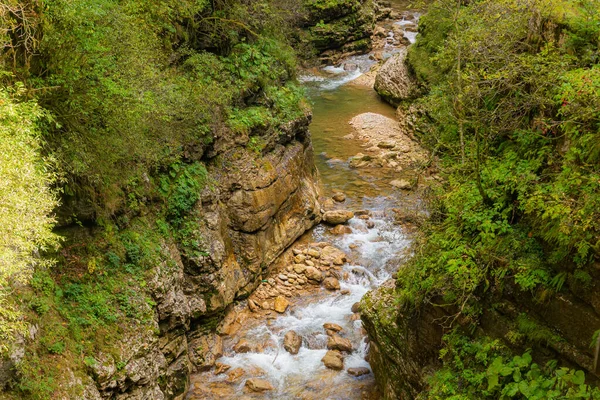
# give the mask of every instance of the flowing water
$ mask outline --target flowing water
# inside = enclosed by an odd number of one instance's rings
[[[364,294],[389,279],[405,257],[410,241],[402,226],[394,223],[392,209],[407,201],[407,197],[389,185],[394,173],[380,168],[371,170],[349,168],[349,158],[363,150],[360,142],[344,138],[351,132],[350,119],[361,113],[372,112],[393,118],[396,110],[380,100],[372,88],[351,84],[353,80],[369,69],[373,63],[367,55],[349,58],[345,63],[358,66],[356,70],[346,71],[343,65],[325,67],[319,74],[302,76],[313,105],[313,121],[310,129],[323,191],[326,196],[338,191],[344,192],[348,198],[339,208],[354,210],[367,210],[371,213],[370,226],[365,220],[355,217],[348,222],[353,232],[343,235],[332,235],[326,226],[320,225],[300,239],[301,243],[328,242],[346,253],[350,261],[342,267],[341,292],[332,292],[319,288],[290,300],[292,306],[282,315],[259,316],[248,312],[240,329],[233,336],[224,338],[224,356],[217,361],[230,367],[230,371],[243,369],[243,376],[236,380],[227,375],[210,372],[194,375],[188,399],[234,398],[239,399],[378,399],[372,372],[357,378],[347,373],[348,368],[369,367],[366,357],[368,352],[368,341],[359,319],[350,309]],[[323,327],[323,323],[334,323],[343,327],[342,336],[351,340],[354,351],[344,358],[344,371],[334,371],[326,368],[321,360],[326,353],[327,336]],[[291,355],[283,347],[283,336],[292,329],[304,338],[298,355]],[[262,393],[247,392],[244,387],[246,378],[256,377],[267,380],[275,389]],[[258,350],[241,353],[233,352],[233,346],[241,337],[258,346]],[[236,307],[240,311],[247,310],[244,303]]]

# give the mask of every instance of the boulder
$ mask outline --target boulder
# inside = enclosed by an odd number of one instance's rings
[[[348,234],[352,233],[352,229],[348,226],[340,224],[331,229],[330,232],[335,235],[339,235]]]
[[[416,86],[414,78],[410,72],[406,62],[406,57],[407,53],[404,48],[401,52],[395,54],[387,60],[379,70],[376,77],[374,88],[383,99],[395,106],[399,105],[401,101],[410,99],[414,97],[416,93]]]
[[[322,361],[326,367],[335,370],[343,370],[343,355],[339,351],[333,350],[329,350],[326,354],[322,359]]]
[[[339,280],[333,277],[327,277],[323,282],[324,287],[328,290],[338,290],[340,289],[340,285]]]
[[[343,330],[343,329],[340,325],[332,323],[326,323],[323,325],[324,329],[331,330],[335,332],[339,332]]]
[[[343,338],[338,335],[333,335],[328,338],[327,347],[330,350],[335,350],[342,351],[350,353],[353,349],[352,345],[349,339]]]
[[[245,387],[251,391],[254,392],[262,392],[272,390],[274,389],[272,385],[267,381],[262,379],[256,378],[253,378],[246,380]]]
[[[412,185],[411,185],[409,181],[402,179],[398,179],[400,180],[394,180],[390,182],[390,185],[399,189],[404,190],[410,190]]]
[[[289,305],[289,301],[284,297],[282,296],[278,296],[275,298],[274,305],[274,310],[279,313],[284,313],[287,309]]]
[[[286,351],[293,355],[298,354],[300,348],[302,344],[302,338],[296,331],[290,330],[285,334],[284,339],[283,345]]]
[[[348,368],[347,373],[350,375],[357,377],[369,374],[371,372],[369,368],[363,367],[358,367],[356,368]]]
[[[354,217],[354,213],[352,211],[344,210],[334,210],[325,212],[323,216],[323,220],[327,223],[332,225],[336,225],[345,223],[349,220]]]
[[[317,268],[310,266],[308,266],[304,271],[305,276],[310,280],[318,282],[322,282],[324,278],[322,272],[317,269]]]
[[[233,348],[233,350],[237,353],[247,353],[251,351],[251,349],[250,345],[246,339],[240,339],[237,343]]]
[[[346,200],[346,196],[345,194],[341,192],[336,192],[332,197],[333,200],[337,202],[343,202]]]
[[[361,303],[357,302],[352,305],[351,310],[354,314],[355,313],[359,312],[360,308],[360,304]]]

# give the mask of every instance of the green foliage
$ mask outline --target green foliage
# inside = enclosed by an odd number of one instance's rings
[[[192,208],[200,198],[200,193],[206,182],[207,176],[207,172],[203,164],[199,163],[195,163],[190,165],[184,165],[179,163],[171,164],[169,173],[160,177],[160,191],[166,202],[167,214],[169,218],[176,222],[181,220]]]
[[[508,356],[509,351],[498,342],[485,338],[472,340],[454,331],[443,338],[446,345],[440,356],[444,361],[444,368],[434,374],[430,380],[430,387],[426,396],[430,399],[567,399],[600,399],[600,390],[586,385],[584,371],[577,371],[567,368],[556,368],[556,361],[550,361],[544,367],[534,363],[530,351],[512,357]]]

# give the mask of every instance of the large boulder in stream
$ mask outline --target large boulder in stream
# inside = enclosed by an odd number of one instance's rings
[[[329,350],[326,354],[322,359],[322,361],[326,367],[335,370],[342,370],[344,367],[343,359],[343,355],[339,351],[335,350]]]
[[[302,344],[302,338],[296,331],[290,330],[285,334],[284,339],[283,345],[286,351],[293,355],[297,355]]]
[[[274,389],[272,385],[267,381],[262,379],[255,378],[251,378],[246,381],[245,385],[247,389],[253,392],[263,392],[267,391],[272,390]]]
[[[327,348],[331,350],[336,350],[351,353],[353,349],[351,341],[336,334],[328,337]]]
[[[352,211],[344,210],[334,210],[332,211],[326,211],[323,216],[323,220],[327,223],[332,225],[336,225],[345,223],[349,220],[354,217],[354,213]]]
[[[398,106],[403,100],[407,100],[413,98],[416,93],[416,82],[406,63],[406,49],[395,54],[387,60],[379,70],[376,77],[374,87],[375,91],[385,100],[394,106]]]

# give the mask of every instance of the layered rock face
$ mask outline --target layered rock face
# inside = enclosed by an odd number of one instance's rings
[[[98,364],[91,366],[94,383],[89,385],[89,398],[142,399],[182,399],[186,390],[190,373],[212,367],[216,359],[222,355],[222,342],[215,329],[223,310],[237,299],[248,296],[258,284],[274,259],[308,229],[320,221],[320,207],[317,201],[316,173],[308,130],[309,115],[263,138],[266,146],[260,155],[244,146],[247,139],[224,135],[216,144],[207,165],[212,184],[208,184],[194,210],[198,218],[194,234],[206,252],[196,254],[185,251],[178,243],[166,241],[160,245],[172,256],[170,260],[155,268],[147,291],[156,304],[154,326],[128,327],[123,341],[115,345],[121,360],[128,360],[127,364],[116,366],[113,356],[100,354]]]

